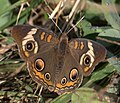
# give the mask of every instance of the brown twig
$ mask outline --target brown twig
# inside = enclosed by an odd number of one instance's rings
[[[118,42],[106,39],[105,38],[97,37],[96,39],[100,40],[113,44],[119,45],[120,47],[120,43]]]

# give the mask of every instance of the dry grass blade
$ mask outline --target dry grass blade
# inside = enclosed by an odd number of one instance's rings
[[[19,68],[15,68],[17,69],[13,72],[7,77],[6,78],[6,79],[15,77],[18,73],[20,73],[22,69],[26,66],[26,63],[23,63]]]
[[[10,49],[12,49],[10,48],[16,45],[16,43],[11,43],[13,44],[6,45],[5,47],[1,47],[0,50],[0,55],[5,53],[6,52]]]
[[[66,2],[66,0],[60,0],[60,1],[57,5],[53,12],[52,13],[49,17],[50,19],[54,19],[52,18],[55,17],[56,13],[61,9],[65,7],[64,6]]]
[[[104,41],[112,44],[116,44],[116,45],[120,46],[120,43],[115,41],[109,40],[104,38],[98,37],[96,37],[96,39]]]

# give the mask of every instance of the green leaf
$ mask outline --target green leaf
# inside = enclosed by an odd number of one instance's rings
[[[115,70],[120,74],[120,60],[116,57],[112,57],[108,59],[108,62],[113,65]]]
[[[10,44],[14,42],[14,39],[11,37],[7,37],[6,44]]]
[[[84,86],[87,87],[93,83],[94,82],[102,79],[106,77],[106,76],[114,71],[115,71],[115,69],[114,65],[113,65],[109,63],[106,65],[104,65],[99,68],[98,67],[98,71],[92,73],[92,75],[90,79]]]
[[[29,16],[27,15],[30,14],[30,11],[41,3],[43,0],[31,0],[30,5],[30,7],[27,7],[21,14],[19,18],[19,19],[24,18],[25,20],[25,15]],[[17,2],[11,6],[1,12],[0,11],[0,15],[5,13],[5,12],[13,9],[17,7],[18,6],[19,6],[24,2],[28,0],[21,0]],[[6,23],[1,27],[0,26],[0,30],[3,30],[7,27],[16,22],[17,16],[17,15],[13,17],[10,21]],[[22,22],[24,22],[23,20]],[[20,23],[21,23],[21,22],[20,21]]]
[[[0,90],[0,95],[5,95],[6,93],[8,97],[12,97],[15,96],[14,100],[17,96],[19,97],[21,97],[26,94],[24,92],[20,92],[10,91],[6,91]],[[32,94],[27,94],[27,97],[31,98],[34,97],[34,98],[37,97],[36,95]]]
[[[102,0],[102,5],[104,6],[108,6],[108,7],[113,9],[109,10],[105,10],[104,12],[104,15],[108,23],[114,28],[120,30],[120,19],[119,15],[116,10],[115,7],[114,0]]]
[[[7,62],[0,62],[0,72],[8,72],[9,71],[9,72],[12,72],[16,70],[18,68],[22,65],[22,63],[12,63],[15,62],[15,61],[13,61],[11,60],[11,61],[7,61]],[[18,62],[16,61],[16,62]]]
[[[28,0],[20,0],[14,4],[10,6],[11,5],[8,5],[1,9],[0,13],[0,16],[13,9],[17,7],[18,6],[19,6],[23,3],[27,1]],[[2,6],[4,6],[3,3],[0,2]],[[7,0],[1,0],[3,1],[9,1]],[[7,3],[8,2],[6,2],[6,3]],[[0,7],[1,8],[1,5]]]
[[[75,92],[73,93],[72,98],[72,103],[90,103],[88,102],[93,103],[107,103],[107,101],[105,100],[100,101],[98,96],[97,92],[94,92],[96,91],[91,88],[80,88]]]
[[[106,39],[109,40],[117,42],[118,41],[119,43],[120,37],[120,31],[115,29],[109,29],[105,30],[103,32],[99,33],[99,35],[98,36]],[[111,44],[107,42],[106,43],[105,41],[104,46],[110,46]],[[101,43],[103,43],[102,41]],[[98,39],[98,41],[99,41],[99,40]]]
[[[21,85],[24,86],[25,89],[29,92],[33,93],[33,91],[32,87],[30,87],[29,83],[28,85],[22,81],[20,79],[16,78],[17,82]]]
[[[64,100],[64,103],[68,103],[71,99],[71,97],[72,93],[65,93],[61,95],[56,98],[50,102],[53,103],[63,103]]]
[[[115,29],[108,29],[104,31],[99,34],[99,36],[107,37],[116,38],[120,40],[120,31]]]
[[[91,29],[92,27],[91,23],[86,20],[82,20],[77,26],[78,28],[82,28],[84,32],[84,36],[86,36],[87,35],[95,32],[94,29]]]
[[[7,10],[4,14],[0,15],[0,28],[2,26],[9,21],[11,16],[10,15],[10,11],[8,12]],[[10,6],[10,4],[8,0],[1,0],[0,3],[0,12],[1,12]]]
[[[86,20],[83,20],[76,26],[80,29],[82,29],[84,34],[81,34],[84,36],[82,37],[87,36],[89,35],[93,37],[94,36],[90,34],[98,33],[96,34],[103,32],[107,29],[109,29],[109,27],[96,27],[92,26],[90,22]]]

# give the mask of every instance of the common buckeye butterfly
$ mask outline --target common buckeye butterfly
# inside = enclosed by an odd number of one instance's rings
[[[31,77],[32,77],[34,81],[40,84],[45,88],[50,89],[48,90],[56,92],[59,94],[71,91],[77,88],[81,85],[83,78],[83,76],[89,76],[92,72],[97,64],[105,59],[106,54],[106,50],[103,46],[98,43],[91,40],[79,38],[76,38],[69,40],[67,35],[64,33],[59,36],[58,36],[51,31],[37,26],[23,25],[16,25],[18,26],[14,26],[11,32],[13,37],[17,43],[17,44],[19,48],[21,57],[26,61],[28,68],[29,73]]]

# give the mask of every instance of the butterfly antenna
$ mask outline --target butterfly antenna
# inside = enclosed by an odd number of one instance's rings
[[[66,18],[66,23],[69,24],[73,18],[77,11],[76,11],[79,4],[80,4],[81,0],[76,0],[76,1],[69,15],[68,16],[67,20]],[[81,20],[77,23],[77,24],[66,33],[64,34],[66,35],[78,24]],[[67,26],[65,29],[65,32],[68,28]]]
[[[73,26],[66,34],[66,35],[71,32],[71,30],[77,26],[84,18],[86,16],[84,16],[74,25]]]
[[[63,33],[61,28],[60,30],[60,28],[55,22],[53,19],[53,18],[60,9],[60,13],[59,16],[64,9],[65,3],[68,1],[64,0],[60,0],[58,4],[57,5],[54,10],[51,10],[46,0],[44,0],[47,5],[47,6],[52,12],[50,16],[48,13],[49,19],[53,20],[52,21],[59,30],[61,34]]]
[[[63,33],[59,26],[58,26],[52,18],[50,18],[57,28],[59,29],[60,33]],[[51,16],[47,13],[49,17]]]

